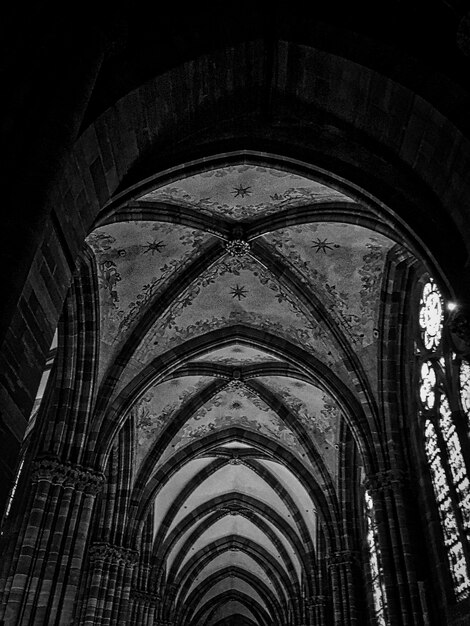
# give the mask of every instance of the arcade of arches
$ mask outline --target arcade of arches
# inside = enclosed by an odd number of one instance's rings
[[[24,198],[2,235],[5,258],[16,258],[7,237],[24,232],[17,250],[17,281],[2,268],[0,279],[9,290],[1,320],[1,500],[0,625],[276,626],[461,626],[470,623],[470,325],[468,321],[470,224],[468,216],[470,145],[464,110],[470,95],[458,71],[468,68],[467,20],[457,2],[436,4],[430,26],[459,34],[452,52],[439,42],[440,64],[432,68],[421,56],[432,44],[424,37],[421,50],[413,48],[411,33],[404,29],[402,42],[392,32],[380,43],[372,14],[339,26],[327,10],[320,21],[307,12],[308,33],[299,19],[283,21],[280,5],[275,5],[267,22],[251,7],[252,30],[241,25],[238,37],[205,39],[204,9],[195,21],[165,35],[166,59],[146,26],[127,15],[84,31],[59,19],[48,26],[75,72],[73,81],[62,77],[61,122],[52,133],[55,104],[29,74],[21,79],[25,89],[38,90],[41,121],[31,118],[30,132],[38,141],[28,158],[13,150],[11,172],[20,168],[36,209],[28,224]],[[61,65],[46,34],[37,62],[45,86]],[[234,15],[226,12],[215,18],[223,27]],[[451,7],[454,20],[442,20]],[[44,163],[32,163],[44,150]]]

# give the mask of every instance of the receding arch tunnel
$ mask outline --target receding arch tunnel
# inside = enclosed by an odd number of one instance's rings
[[[278,167],[242,160],[148,187],[140,197],[129,199],[90,234],[86,241],[95,256],[101,310],[100,367],[95,451],[112,465],[117,455],[127,460],[113,489],[118,494],[126,487],[125,539],[147,562],[154,575],[143,585],[160,596],[159,619],[181,624],[217,624],[242,607],[246,618],[257,624],[304,623],[310,610],[306,599],[331,593],[325,554],[348,552],[351,539],[343,539],[346,525],[344,493],[349,480],[359,481],[358,466],[353,479],[340,451],[348,444],[362,454],[361,466],[375,471],[385,463],[378,436],[383,427],[378,416],[377,398],[380,384],[376,366],[383,282],[390,259],[399,253],[412,259],[412,238],[397,240],[397,226],[387,214],[382,219],[336,188]],[[121,436],[126,428],[135,434],[128,440]]]
[[[5,503],[0,539],[0,625],[285,626],[442,626],[462,626],[470,610],[470,504],[468,421],[470,400],[468,169],[470,154],[468,115],[468,15],[458,1],[379,6],[373,3],[262,7],[243,1],[233,6],[168,7],[174,19],[155,25],[144,10],[95,7],[94,19],[33,8],[4,56],[11,98],[6,99],[3,203],[12,208],[0,232],[0,280],[5,296],[0,319],[0,463],[7,479],[0,483],[0,503]],[[31,61],[12,73],[23,40]]]

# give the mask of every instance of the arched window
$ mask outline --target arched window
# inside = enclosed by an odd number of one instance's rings
[[[444,300],[433,279],[429,277],[422,288],[419,304],[416,349],[418,369],[419,414],[424,440],[424,447],[439,515],[456,600],[461,600],[470,595],[469,558],[467,543],[470,538],[470,488],[465,461],[456,427],[455,417],[461,414],[462,409],[468,413],[469,406],[470,368],[468,363],[460,360],[452,350],[443,325],[445,313]],[[460,399],[454,390],[460,387]],[[455,371],[459,378],[455,386]]]
[[[43,399],[54,361],[57,353],[58,331],[56,330],[49,350],[47,359],[36,395],[35,401],[30,415],[27,427],[25,432],[24,439],[28,437],[32,430],[35,424],[37,415]]]
[[[56,329],[49,351],[47,359],[36,395],[35,400],[23,438],[22,446],[13,484],[10,489],[6,507],[0,525],[0,535],[3,535],[3,527],[9,516],[13,501],[18,485],[25,460],[25,455],[27,447],[27,440],[35,426],[37,414],[43,398],[47,384],[55,358],[57,350],[57,342],[58,334]]]
[[[383,577],[383,569],[382,565],[378,538],[378,534],[372,497],[368,491],[365,491],[364,499],[365,503],[366,527],[367,546],[368,552],[375,617],[376,624],[379,626],[387,626],[387,606],[385,589]]]
[[[470,364],[466,360],[462,359],[460,363],[459,381],[460,383],[460,397],[463,410],[467,418],[467,423],[470,430]]]
[[[15,478],[14,482],[10,490],[6,508],[0,525],[0,536],[4,534],[3,526],[9,515],[14,497],[17,489],[19,480],[24,463],[24,455],[19,462],[18,468],[16,471]]]

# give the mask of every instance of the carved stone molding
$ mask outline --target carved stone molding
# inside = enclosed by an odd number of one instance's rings
[[[168,584],[167,584],[164,590],[165,594],[167,594],[170,598],[174,598],[176,595],[178,590],[178,586],[174,583],[170,583]]]
[[[231,505],[228,505],[217,510],[224,513],[228,513],[230,515],[239,515],[244,513],[248,511],[248,509],[242,506],[235,504]]]
[[[327,563],[329,567],[335,567],[343,565],[353,565],[359,561],[359,555],[356,551],[346,550],[338,551],[331,553],[327,556]]]
[[[250,253],[250,245],[247,241],[240,238],[236,238],[229,241],[225,244],[225,248],[227,252],[233,256],[238,257],[242,257]]]
[[[31,478],[33,483],[44,481],[56,485],[60,485],[66,488],[71,488],[91,495],[95,495],[101,491],[105,480],[104,474],[93,469],[73,464],[60,462],[57,458],[51,457],[43,457],[35,460],[32,464],[32,473]]]
[[[326,606],[328,603],[328,597],[324,595],[316,595],[318,596],[314,596],[307,598],[306,598],[305,602],[307,607],[309,608],[322,607]]]
[[[232,465],[243,465],[244,463],[243,459],[240,458],[237,453],[232,453],[228,461],[229,464]]]
[[[398,486],[402,487],[408,483],[408,476],[403,470],[395,469],[387,469],[389,470],[380,471],[373,475],[368,476],[365,483],[368,490],[378,492],[393,488]]]
[[[227,388],[231,390],[239,390],[244,388],[245,386],[243,382],[241,380],[234,378],[227,383]]]
[[[156,589],[160,589],[161,582],[164,578],[165,572],[164,568],[160,565],[156,564],[152,564],[150,571],[150,587]]]
[[[144,604],[152,606],[156,606],[161,600],[161,596],[159,594],[137,589],[133,589],[131,592],[131,597],[135,600]]]
[[[133,566],[137,563],[138,557],[138,552],[121,546],[117,546],[104,542],[96,542],[90,546],[89,551],[90,561],[93,563],[100,561],[115,564],[123,564],[129,566]]]

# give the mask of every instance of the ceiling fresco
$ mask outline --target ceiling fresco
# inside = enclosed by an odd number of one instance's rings
[[[100,296],[101,322],[101,370],[105,366],[134,323],[164,286],[169,284],[179,272],[195,258],[204,242],[210,239],[210,236],[201,231],[177,225],[144,221],[112,223],[94,230],[86,240],[96,257]]]
[[[331,396],[312,384],[285,377],[271,376],[269,377],[260,377],[259,381],[281,398],[307,431],[316,445],[316,449],[320,454],[333,478],[337,478],[337,455],[339,428],[342,413],[336,402]]]
[[[234,220],[242,220],[267,216],[285,209],[328,202],[352,202],[352,200],[340,192],[316,181],[307,179],[292,173],[266,167],[243,164],[211,170],[159,188],[141,197],[139,201],[150,202],[164,202],[197,210],[210,216],[215,215]]]
[[[302,348],[309,347],[311,353],[327,364],[347,382],[348,377],[335,341],[329,336],[321,323],[309,316],[306,307],[274,279],[273,275],[254,259],[249,256],[242,259],[227,257],[201,275],[194,284],[182,293],[154,325],[135,352],[134,359],[142,364],[146,364],[160,354],[208,332],[234,325],[242,325],[264,331],[287,340]]]
[[[375,342],[376,336],[378,307],[383,269],[387,252],[394,244],[384,236],[357,225],[332,223],[321,223],[317,224],[306,224],[276,231],[265,236],[266,241],[306,278],[315,289],[315,293],[330,312],[341,319],[342,325],[353,343],[365,346]]]
[[[229,383],[229,388],[220,392],[195,412],[172,440],[160,462],[162,464],[167,460],[168,456],[202,437],[233,427],[237,427],[253,433],[259,433],[293,451],[300,457],[305,457],[305,450],[298,438],[288,426],[249,387],[240,382],[235,385]]]
[[[230,319],[234,323],[248,323],[273,329],[285,322],[293,329],[298,329],[299,341],[309,336],[301,331],[308,326],[314,342],[317,328],[309,323],[299,305],[287,291],[282,289],[269,273],[251,257],[240,259],[231,257],[227,255],[225,259],[202,274],[198,280],[185,292],[175,302],[149,334],[145,343],[137,354],[142,362],[146,362],[146,355],[150,349],[152,353],[183,342],[188,336],[215,329],[219,319],[226,325]],[[149,344],[157,347],[148,348]]]
[[[279,358],[261,350],[235,342],[229,346],[212,351],[195,358],[194,361],[208,361],[216,363],[222,363],[226,365],[244,365],[274,361],[280,361]]]
[[[359,205],[339,190],[291,172],[246,163],[218,168],[174,181],[136,198],[125,207],[127,216],[138,206],[146,221],[104,223],[86,238],[96,258],[101,314],[100,376],[111,405],[135,386],[139,391],[127,413],[135,429],[133,460],[135,489],[150,490],[155,549],[161,559],[165,585],[176,585],[178,601],[188,612],[180,623],[214,625],[225,615],[247,615],[257,625],[256,609],[250,610],[246,597],[277,623],[288,623],[291,575],[303,583],[312,578],[320,535],[325,532],[321,500],[313,487],[326,490],[333,502],[342,488],[339,451],[349,423],[358,416],[345,416],[336,399],[344,386],[361,407],[365,397],[378,397],[378,347],[382,283],[389,253],[396,243],[384,235],[357,224],[354,212]],[[274,600],[268,607],[258,588],[238,573],[254,576]],[[154,382],[146,378],[144,391],[134,383],[145,369],[155,373]],[[204,556],[215,540],[224,545],[222,552]],[[338,222],[337,208],[350,217],[351,223]],[[251,240],[243,238],[252,226],[257,229]],[[279,565],[279,572],[269,568],[270,557]],[[245,331],[235,336],[230,329],[236,325]],[[205,257],[208,249],[218,250],[218,256]],[[318,370],[309,369],[309,362],[320,362]],[[331,391],[331,379],[339,388]],[[192,277],[183,283],[182,274]]]
[[[196,376],[180,379],[176,378],[158,385],[148,390],[132,408],[135,421],[137,437],[137,447],[135,459],[135,467],[138,468],[149,451],[155,443],[164,429],[171,421],[175,413],[191,398],[195,396],[202,389],[207,386],[212,379],[211,377]]]

